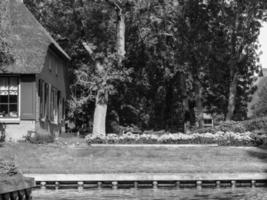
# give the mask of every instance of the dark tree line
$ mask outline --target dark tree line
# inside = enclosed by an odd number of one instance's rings
[[[247,105],[252,95],[255,76],[261,70],[258,64],[258,36],[262,21],[266,16],[266,0],[157,0],[153,1],[139,0],[86,0],[59,0],[55,1],[35,0],[24,0],[27,6],[39,20],[53,35],[72,57],[72,64],[70,70],[72,74],[71,99],[69,105],[69,118],[75,121],[78,127],[91,127],[93,123],[95,105],[106,105],[108,132],[118,131],[118,126],[136,126],[142,129],[164,129],[172,131],[179,130],[184,122],[188,121],[201,127],[203,123],[203,113],[206,112],[223,116],[224,120],[246,120]],[[102,112],[101,127],[105,126],[105,117]],[[101,134],[106,130],[101,129]]]

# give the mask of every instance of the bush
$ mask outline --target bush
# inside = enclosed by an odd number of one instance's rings
[[[233,121],[229,121],[231,122],[224,122],[222,123],[218,126],[216,128],[217,131],[229,132],[233,132],[244,133],[247,131],[248,131],[244,125],[243,122]]]
[[[42,135],[35,132],[29,132],[25,138],[26,142],[32,143],[35,144],[42,144],[53,143],[55,139],[54,136],[50,135]]]
[[[261,118],[259,118],[248,120],[243,122],[244,126],[245,127],[247,131],[252,131],[263,130],[267,130],[267,118],[265,117]]]
[[[201,134],[206,133],[213,133],[213,134],[217,132],[218,130],[214,127],[209,127],[205,128],[197,128],[192,130],[192,133],[197,133]]]
[[[138,135],[130,133],[125,134],[121,136],[115,135],[116,134],[111,134],[105,137],[96,137],[92,135],[86,136],[86,140],[88,144],[216,144],[224,146],[253,146],[258,145],[262,143],[260,137],[254,134],[254,135],[250,132],[239,133],[218,131],[214,134],[210,133],[195,133],[190,135],[181,133],[157,135],[147,134]]]
[[[5,134],[5,128],[6,128],[4,124],[2,123],[0,123],[0,143],[4,142],[5,140],[6,135]]]
[[[0,160],[0,176],[12,176],[18,174],[18,171],[15,165],[14,161],[7,160],[1,159]]]
[[[214,127],[200,128],[195,129],[191,132],[196,133],[211,133],[215,134],[217,132],[230,132],[245,133],[247,130],[243,122],[229,121],[231,122],[223,122],[218,125]]]

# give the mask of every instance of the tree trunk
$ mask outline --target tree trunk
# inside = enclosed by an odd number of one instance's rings
[[[195,99],[196,105],[196,120],[198,124],[198,127],[201,128],[203,127],[203,112],[202,95],[203,89],[200,82],[198,80],[196,83],[196,101]]]
[[[108,94],[105,94],[104,100],[100,99],[101,93],[99,90],[97,96],[96,101],[96,105],[94,114],[93,133],[94,136],[105,136],[106,134],[106,120],[107,110]],[[121,9],[116,9],[117,13],[117,39],[116,43],[117,47],[118,63],[119,66],[121,66],[125,56],[125,23],[124,16]],[[102,70],[105,68],[101,67],[98,69]]]
[[[98,92],[96,100],[95,110],[94,114],[93,131],[93,135],[96,136],[105,136],[106,134],[106,121],[107,107],[107,103],[100,102],[99,100],[100,96],[100,92]]]
[[[189,109],[188,103],[188,99],[186,89],[186,78],[184,73],[180,73],[179,77],[180,87],[179,86],[180,92],[180,98],[181,98],[179,103],[180,103],[180,113],[179,119],[177,123],[178,123],[178,131],[181,132],[185,133],[188,126],[188,123],[186,122],[187,118],[187,113]]]
[[[118,10],[117,13],[117,18],[118,16],[117,23],[117,46],[118,62],[119,65],[122,65],[122,61],[124,60],[125,56],[125,22],[124,15],[123,15],[121,10]]]
[[[237,89],[237,85],[238,77],[236,72],[233,77],[233,79],[230,84],[229,91],[228,106],[227,110],[226,121],[231,121],[232,119],[235,108],[235,104]]]

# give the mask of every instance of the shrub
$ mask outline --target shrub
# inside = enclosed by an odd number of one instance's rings
[[[228,122],[224,122],[222,123],[218,126],[216,128],[217,131],[229,132],[233,132],[242,133],[246,132],[247,130],[246,128],[242,122],[235,121],[232,121]]]
[[[192,129],[192,133],[200,133],[198,134],[207,133],[216,133],[217,131],[218,130],[214,127],[209,127],[205,128],[197,128],[193,130]]]
[[[39,134],[35,132],[29,132],[25,138],[26,141],[30,143],[37,144],[42,144],[53,143],[55,139],[54,136],[50,135],[45,135]]]
[[[261,118],[259,118],[248,120],[243,122],[244,126],[245,127],[247,131],[265,130],[267,130],[267,118],[265,117]]]
[[[5,140],[5,134],[0,133],[0,143],[3,143]]]
[[[14,161],[7,160],[1,159],[0,160],[0,176],[6,176],[4,175],[11,176],[15,175],[19,172],[18,171],[15,165]]]
[[[119,126],[119,133],[120,135],[130,132],[136,134],[141,134],[142,132],[137,126],[133,125],[129,126],[125,126],[127,127],[121,126]]]
[[[2,123],[0,123],[0,143],[4,142],[5,140],[6,135],[5,134],[5,130],[6,128],[4,124]]]
[[[228,122],[222,122],[218,125],[214,127],[200,128],[195,129],[191,132],[196,133],[211,133],[215,134],[215,133],[220,131],[223,132],[232,132],[243,133],[247,131],[245,125],[241,122],[232,121]]]

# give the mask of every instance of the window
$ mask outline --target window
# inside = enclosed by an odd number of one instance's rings
[[[204,119],[204,124],[212,124],[212,119]]]
[[[49,85],[42,80],[39,80],[39,94],[40,102],[39,106],[40,114],[40,119],[44,121],[47,117],[49,100]]]
[[[50,118],[51,122],[53,122],[57,124],[58,122],[58,92],[56,88],[52,87],[51,86],[50,105]]]
[[[11,77],[0,77],[0,118],[17,118],[19,117],[18,113],[18,109],[19,89],[19,81],[18,77],[14,77],[10,76]]]
[[[58,122],[61,123],[62,121],[62,102],[61,93],[62,92],[58,91],[57,101],[58,113]]]
[[[56,124],[61,123],[63,114],[61,113],[63,112],[62,109],[63,109],[62,104],[61,92],[51,85],[46,83],[42,80],[39,80],[39,86],[38,86],[40,101],[40,118],[43,122],[44,121],[47,119],[51,120],[49,121]]]
[[[48,117],[49,109],[49,84],[45,83],[44,86],[45,91],[44,96],[44,102],[45,100],[44,105],[44,118],[47,118]]]
[[[63,97],[62,102],[62,118],[64,121],[65,117],[65,99]]]
[[[43,118],[44,110],[44,89],[43,87],[44,85],[42,80],[39,80],[38,84],[38,88],[39,102],[39,112],[41,120]]]

